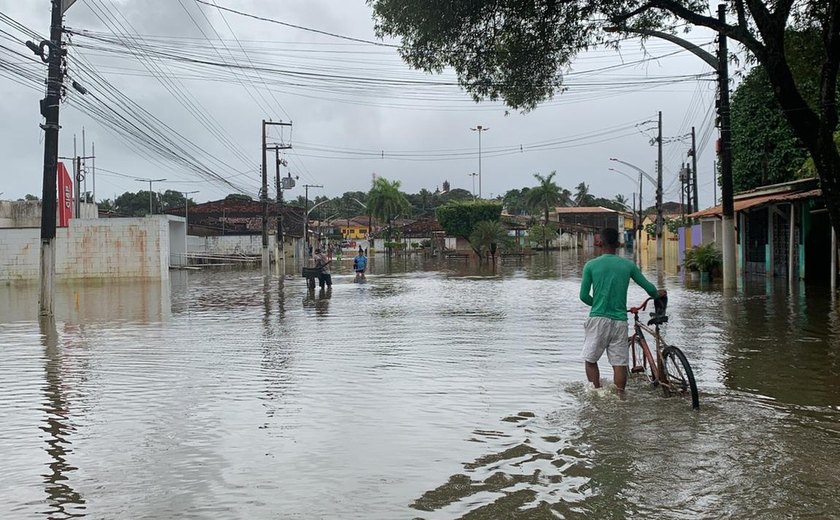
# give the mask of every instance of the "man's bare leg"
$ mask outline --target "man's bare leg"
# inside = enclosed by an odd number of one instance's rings
[[[597,363],[591,363],[585,360],[585,370],[588,381],[592,383],[595,388],[600,388],[600,377],[599,368]]]
[[[618,394],[621,395],[624,393],[626,385],[627,379],[627,366],[613,366],[614,376],[614,383],[617,389]]]

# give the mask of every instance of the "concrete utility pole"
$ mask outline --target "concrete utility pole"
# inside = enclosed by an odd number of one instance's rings
[[[260,195],[260,199],[262,206],[262,268],[264,273],[268,273],[269,269],[270,259],[268,245],[268,212],[267,153],[268,148],[266,139],[267,129],[268,126],[285,126],[292,127],[292,122],[275,122],[262,120],[261,130],[262,130],[261,152],[262,160],[262,185]],[[282,144],[274,145],[282,149],[289,149],[292,145]]]
[[[482,197],[482,145],[482,140],[481,136],[482,132],[488,131],[490,129],[481,125],[477,125],[477,127],[470,129],[473,131],[477,131],[479,139],[479,168],[478,173],[479,187],[478,198],[481,199]]]
[[[167,180],[166,178],[160,179],[153,179],[137,178],[136,181],[143,182],[149,182],[149,214],[153,216],[153,197],[152,184],[156,182],[163,182]]]
[[[719,91],[718,114],[720,121],[720,165],[722,213],[723,285],[724,289],[737,289],[736,246],[731,155],[731,129],[728,84],[728,52],[726,35],[722,32],[718,32],[718,57],[714,56],[697,45],[670,34],[651,30],[610,27],[605,29],[608,32],[622,31],[656,37],[669,41],[686,49],[700,58],[717,71]],[[718,4],[718,19],[725,24],[726,4]]]
[[[52,7],[50,33],[50,41],[41,41],[38,45],[29,41],[25,44],[48,64],[47,90],[45,98],[41,102],[41,113],[45,121],[41,128],[45,131],[44,144],[41,227],[39,316],[54,316],[54,282],[57,191],[57,174],[59,131],[59,105],[63,80],[62,63],[63,59],[62,36],[62,0],[51,0]]]
[[[308,197],[308,192],[309,188],[323,188],[323,185],[309,185],[304,185],[305,191],[305,204],[304,237],[304,241],[306,246],[306,250],[305,255],[309,255],[309,245],[310,245],[308,228],[309,220]]]
[[[693,201],[693,212],[696,212],[700,210],[699,203],[698,178],[697,165],[697,154],[695,132],[695,127],[692,125],[691,134],[692,143],[691,147],[692,167],[692,177],[694,198]]]
[[[731,129],[728,82],[728,53],[727,36],[721,31],[718,36],[719,42],[718,59],[719,107],[721,144],[720,154],[721,176],[723,259],[723,289],[737,289],[737,274],[735,252],[736,246],[731,147]],[[726,4],[718,4],[718,19],[725,24],[726,16]]]
[[[180,192],[183,197],[184,197],[185,201],[185,251],[184,266],[188,265],[188,262],[186,254],[187,243],[188,231],[188,195],[192,194],[199,193],[199,190]]]
[[[662,185],[663,183],[663,165],[662,160],[663,150],[662,127],[662,112],[658,111],[658,135],[657,139],[658,149],[657,174],[656,204],[657,214],[656,230],[657,240],[657,269],[659,278],[663,276],[664,261],[663,224],[664,224],[662,203],[663,191]]]
[[[285,244],[282,214],[283,206],[283,190],[291,189],[295,186],[295,182],[290,173],[284,178],[280,178],[280,166],[287,166],[287,162],[279,156],[280,150],[285,148],[279,146],[274,147],[275,153],[276,181],[277,215],[277,268],[278,274],[285,276],[286,272],[285,255]]]

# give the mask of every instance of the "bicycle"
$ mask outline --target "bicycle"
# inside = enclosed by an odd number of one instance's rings
[[[632,364],[629,368],[630,373],[642,373],[651,384],[662,388],[665,397],[678,396],[691,399],[692,409],[699,409],[699,397],[696,383],[692,369],[684,353],[678,347],[667,345],[660,332],[660,325],[669,321],[665,312],[667,305],[667,297],[657,299],[649,298],[639,306],[627,309],[634,317],[634,330],[628,339]],[[639,313],[645,311],[650,300],[654,300],[655,312],[649,314],[651,318],[646,325],[639,319]],[[654,358],[644,334],[646,331],[655,340],[657,357]]]

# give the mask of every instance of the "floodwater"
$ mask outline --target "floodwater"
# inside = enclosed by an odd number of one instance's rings
[[[608,391],[587,388],[579,355],[587,309],[577,300],[581,260],[566,254],[507,262],[493,270],[455,261],[444,265],[376,260],[367,284],[354,284],[349,269],[335,273],[332,293],[308,293],[301,278],[265,281],[258,272],[173,271],[169,284],[127,283],[59,287],[56,323],[37,323],[37,287],[0,287],[0,519],[338,518],[381,519],[660,518],[836,518],[840,509],[840,385],[840,318],[825,289],[751,281],[736,295],[724,298],[718,288],[667,277],[670,317],[665,338],[684,349],[696,370],[702,409],[694,413],[685,401],[667,399],[638,381],[631,381],[624,402]],[[637,287],[630,288],[631,303],[645,296]]]

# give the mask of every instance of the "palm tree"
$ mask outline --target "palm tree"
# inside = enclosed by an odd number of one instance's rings
[[[619,194],[615,196],[614,201],[616,203],[620,205],[625,208],[627,208],[627,204],[628,202],[627,198],[623,195]]]
[[[507,231],[501,223],[497,221],[481,221],[476,224],[470,237],[470,242],[473,247],[479,251],[479,258],[482,258],[481,253],[485,247],[490,253],[493,262],[495,262],[495,256],[498,244],[504,242],[508,237]]]
[[[399,191],[400,181],[389,181],[383,177],[377,177],[374,181],[371,189],[368,195],[368,209],[369,213],[378,219],[388,224],[387,233],[387,241],[391,242],[393,220],[401,215],[410,213],[412,207],[404,194]]]
[[[555,207],[560,204],[563,199],[564,191],[553,181],[556,171],[552,171],[548,176],[544,177],[536,172],[534,176],[539,182],[538,186],[530,189],[525,196],[527,205],[532,211],[541,210],[544,212],[544,223],[548,226],[550,209]],[[547,240],[545,243],[545,251],[549,250]]]
[[[576,188],[576,192],[574,196],[575,206],[583,206],[587,205],[592,197],[589,192],[589,187],[582,181]]]

